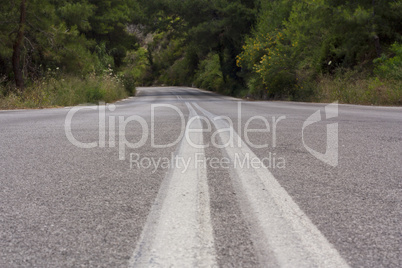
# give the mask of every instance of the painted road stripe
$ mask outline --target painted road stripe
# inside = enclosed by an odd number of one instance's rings
[[[246,203],[243,210],[251,224],[256,242],[257,253],[264,264],[273,263],[272,256],[274,257],[274,264],[283,267],[349,267],[346,262],[292,199],[285,189],[281,186],[268,169],[264,168],[255,169],[233,164],[233,170],[234,176],[244,197],[241,203]],[[222,130],[219,134],[221,141],[228,141],[230,136],[228,129],[234,133],[234,143],[241,142],[241,146],[228,147],[224,149],[227,156],[235,163],[236,157],[243,158],[247,156],[251,159],[258,159],[252,151],[239,137],[226,120],[213,120],[218,117],[194,103],[195,107],[199,109],[215,126],[218,130]]]
[[[178,165],[174,167],[163,181],[156,200],[150,213],[135,251],[129,263],[129,267],[217,267],[216,258],[210,214],[210,203],[206,169],[201,163],[197,168],[195,157],[205,157],[204,149],[200,149],[190,145],[186,138],[183,138],[179,147],[177,156],[189,163],[186,169],[180,160]],[[196,112],[190,104],[186,103],[190,112],[188,121],[193,123],[187,125],[186,132],[194,144],[203,144],[203,132],[188,132],[189,128],[194,129],[202,129],[202,123]]]

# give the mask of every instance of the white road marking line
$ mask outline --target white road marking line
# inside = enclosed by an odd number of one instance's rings
[[[271,254],[275,257],[275,262],[281,267],[349,267],[346,262],[305,214],[292,199],[286,191],[278,182],[269,170],[264,168],[255,169],[251,168],[246,168],[234,165],[233,169],[239,185],[245,198],[248,214],[254,222],[252,224],[258,237],[256,243],[266,255]],[[242,146],[233,148],[229,147],[225,148],[226,153],[233,163],[236,161],[235,157],[236,155],[244,157],[248,154],[251,160],[258,158],[247,145],[240,139]],[[213,119],[217,117],[194,103],[194,106],[200,110],[215,126],[219,130],[230,128],[234,135],[235,142],[240,138],[233,129],[226,121]],[[229,140],[229,131],[219,133],[222,142]],[[264,262],[270,261],[260,254],[260,258]]]
[[[198,149],[191,146],[184,136],[181,142],[177,156],[190,162],[187,171],[182,167],[175,167],[164,180],[162,184],[135,251],[129,263],[129,267],[216,267],[216,256],[210,214],[210,202],[206,170],[205,166],[201,164],[197,166],[195,156],[205,157],[204,149]],[[196,144],[203,144],[203,132],[188,132],[192,142]],[[202,129],[202,123],[200,119],[194,118],[191,126],[187,125],[186,132],[190,129]],[[190,104],[185,103],[190,111],[189,118],[197,117],[197,113]]]

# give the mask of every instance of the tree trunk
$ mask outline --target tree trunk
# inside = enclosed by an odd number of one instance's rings
[[[376,33],[373,38],[374,39],[374,43],[377,55],[377,57],[381,57],[382,53],[382,47],[381,49],[380,39],[378,35]],[[375,32],[374,25],[375,15],[375,0],[372,0],[372,4],[373,12],[372,17],[373,15],[373,32]]]
[[[225,68],[224,63],[224,48],[222,42],[223,41],[219,41],[218,53],[219,59],[220,67],[222,74],[223,81],[225,85],[227,84],[227,80]],[[223,34],[219,35],[222,36]]]
[[[23,0],[21,1],[20,10],[20,15],[19,26],[17,34],[15,41],[13,45],[13,51],[12,60],[13,70],[15,78],[16,87],[21,90],[24,88],[24,84],[22,72],[20,65],[21,55],[21,47],[23,43],[24,38],[24,34],[26,22],[26,1],[28,0]]]
[[[381,57],[382,53],[382,48],[380,43],[380,39],[379,39],[378,35],[374,35],[374,43],[377,55],[377,57]]]

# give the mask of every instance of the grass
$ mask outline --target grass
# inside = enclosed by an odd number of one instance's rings
[[[402,106],[402,80],[400,79],[375,76],[369,76],[364,74],[353,72],[345,72],[347,73],[336,75],[321,75],[314,79],[304,78],[298,79],[298,82],[290,94],[277,97],[264,94],[267,90],[261,90],[261,84],[257,82],[257,86],[250,83],[247,89],[242,91],[239,97],[255,99],[312,102],[330,103],[336,101],[347,104],[370,105],[397,106]]]
[[[124,84],[118,77],[106,74],[102,76],[91,75],[84,79],[72,76],[60,78],[50,77],[50,78],[38,80],[27,86],[23,92],[19,93],[9,88],[0,88],[0,109],[40,108],[63,106],[72,106],[84,103],[93,103],[97,104],[100,100],[109,103],[127,97],[128,93],[125,89]]]
[[[329,102],[338,101],[341,103],[368,105],[402,105],[402,80],[382,79],[377,77],[365,78],[334,78],[322,76],[316,84],[315,95],[314,93],[313,101],[324,102]]]

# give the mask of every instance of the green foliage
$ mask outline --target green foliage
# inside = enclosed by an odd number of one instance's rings
[[[14,51],[13,46],[20,31],[20,0],[12,1],[0,0],[0,75],[1,95],[6,95],[11,102],[30,105],[51,105],[76,102],[67,94],[74,94],[83,101],[94,101],[105,98],[113,99],[119,96],[105,97],[106,92],[101,85],[95,83],[94,76],[107,85],[112,77],[120,81],[110,85],[117,93],[124,87],[129,94],[135,94],[135,86],[157,84],[197,86],[226,94],[265,99],[310,100],[318,101],[335,97],[344,102],[373,103],[399,102],[401,79],[402,2],[391,0],[362,0],[350,1],[328,0],[195,0],[191,1],[173,0],[63,0],[59,1],[41,0],[27,0],[27,15],[21,49],[20,68],[27,87],[26,92],[15,92],[13,85],[15,77],[11,59]],[[57,85],[56,80],[63,77],[65,81]],[[67,89],[74,84],[78,90]],[[26,101],[39,98],[42,102]],[[55,100],[55,96],[65,96],[59,100]],[[67,87],[65,95],[62,87]]]
[[[121,78],[125,89],[130,96],[134,96],[136,92],[136,81],[134,77],[131,73],[127,72],[128,73],[124,73],[124,74]]]
[[[11,91],[2,98],[0,98],[0,109],[30,108],[35,108],[57,106],[71,106],[83,103],[90,103],[97,104],[101,101],[108,102],[112,102],[119,99],[125,98],[127,94],[121,82],[116,76],[110,75],[99,76],[91,75],[84,79],[79,78],[75,76],[51,76],[45,79],[37,80],[23,92],[21,94],[17,94]],[[3,91],[6,91],[3,87]]]
[[[310,100],[315,101],[329,102],[338,101],[341,103],[360,104],[369,105],[367,104],[384,105],[402,105],[402,80],[384,80],[377,77],[370,77],[368,78],[358,74],[349,71],[342,75],[334,79],[334,78],[327,75],[321,76],[318,81],[314,86],[315,94]]]
[[[51,28],[49,31],[53,38],[51,40],[47,39],[40,39],[43,53],[38,59],[34,58],[34,60],[38,60],[45,68],[52,67],[50,68],[60,67],[67,73],[80,76],[84,76],[95,71],[99,68],[100,60],[95,54],[91,53],[88,47],[92,45],[92,42],[88,41],[84,36],[79,33],[75,26],[69,30],[63,23],[60,26]]]
[[[201,62],[197,71],[195,75],[195,85],[198,87],[209,90],[224,93],[229,93],[225,91],[225,84],[223,78],[222,73],[220,69],[219,56],[218,54],[213,54],[211,53],[206,59]]]
[[[33,0],[27,2],[27,12],[26,25],[24,29],[24,40],[21,52],[21,65],[25,80],[32,81],[42,77],[47,69],[58,67],[68,74],[80,76],[84,76],[95,71],[99,73],[110,65],[119,67],[123,64],[127,51],[134,48],[135,38],[127,32],[126,25],[134,19],[134,14],[139,8],[137,1],[133,0],[105,1],[97,1],[81,0],[67,1]],[[13,79],[12,67],[10,59],[13,51],[13,41],[19,26],[19,7],[20,1],[1,1],[2,9],[0,13],[0,63],[4,63],[0,69],[0,76],[6,76],[10,83]]]
[[[259,16],[257,25],[251,36],[247,38],[242,52],[237,56],[237,65],[243,69],[244,75],[248,80],[249,94],[255,97],[261,98],[312,99],[317,90],[316,81],[321,74],[335,75],[340,70],[356,69],[362,71],[370,69],[375,58],[382,49],[387,47],[387,41],[401,37],[401,27],[395,24],[396,14],[402,14],[402,5],[392,1],[358,1],[352,3],[327,0],[307,0],[299,1],[281,0],[275,1],[261,0],[262,9]],[[396,77],[400,72],[397,55],[394,60],[388,59],[387,64],[384,57],[382,66],[377,67],[376,74],[388,73],[388,77]],[[396,32],[389,31],[392,27]]]
[[[384,53],[381,57],[374,61],[377,65],[375,72],[378,75],[383,78],[394,79],[402,81],[402,44],[398,43],[394,43],[391,47],[391,51],[392,55],[391,57],[387,57]]]
[[[255,21],[257,0],[242,1],[240,0],[229,1],[225,0],[207,1],[203,0],[185,1],[169,0],[155,0],[144,3],[148,8],[149,16],[153,20],[147,24],[151,24],[151,29],[159,35],[161,31],[167,34],[168,42],[174,46],[175,41],[180,43],[180,50],[168,54],[173,57],[177,63],[171,63],[172,57],[163,61],[166,65],[155,66],[155,80],[167,81],[172,84],[171,78],[175,80],[174,83],[185,81],[176,71],[184,70],[188,70],[188,77],[194,77],[196,69],[200,67],[200,59],[204,59],[212,52],[218,55],[219,59],[220,71],[224,82],[229,89],[233,89],[231,93],[237,88],[244,83],[242,76],[237,73],[241,70],[236,65],[235,56],[241,52],[241,48],[246,34],[250,32],[251,28]],[[163,46],[161,46],[162,50],[148,49],[157,57],[160,52],[166,55]],[[159,20],[154,21],[155,14]],[[175,52],[181,53],[180,56]],[[151,62],[152,65],[157,62]]]
[[[125,60],[125,67],[121,74],[123,81],[128,92],[133,95],[135,92],[135,87],[143,85],[147,83],[149,79],[150,73],[150,67],[148,63],[148,56],[147,58],[148,53],[147,49],[140,47],[138,50],[129,52]]]
[[[89,3],[96,7],[95,12],[93,16],[89,17],[89,20],[92,26],[92,30],[95,35],[106,35],[112,33],[116,30],[120,28],[125,28],[125,23],[130,22],[130,18],[132,18],[139,7],[137,1],[133,0],[112,0],[114,1],[106,0],[88,0]]]
[[[92,27],[88,19],[93,16],[96,8],[96,6],[84,1],[81,2],[67,2],[62,5],[58,8],[58,12],[61,19],[70,27],[76,26],[80,31],[89,31]]]
[[[162,45],[161,50],[154,57],[154,69],[161,75],[158,79],[159,83],[164,84],[178,85],[182,85],[186,84],[186,77],[188,74],[186,63],[184,55],[183,44],[183,39],[174,39],[164,45]]]
[[[95,53],[97,57],[97,61],[94,63],[96,72],[99,73],[103,72],[106,68],[113,68],[114,66],[114,60],[112,56],[108,53],[105,42],[102,42],[95,45],[94,53]]]

